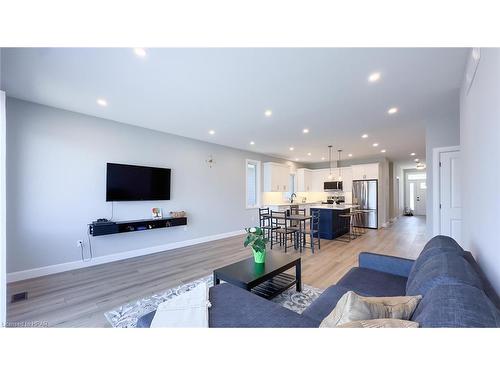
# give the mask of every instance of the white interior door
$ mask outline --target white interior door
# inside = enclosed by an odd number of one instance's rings
[[[461,239],[461,226],[462,222],[461,201],[461,183],[460,176],[461,172],[460,151],[440,152],[439,161],[440,169],[439,173],[440,179],[440,234],[450,236],[460,243]]]
[[[424,180],[416,180],[415,183],[415,215],[426,215],[426,181]]]

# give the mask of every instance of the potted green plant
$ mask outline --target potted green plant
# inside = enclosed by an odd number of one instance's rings
[[[246,228],[247,236],[244,242],[244,247],[251,246],[253,252],[255,263],[265,263],[266,253],[266,244],[268,241],[268,239],[264,238],[264,231],[259,227],[253,227],[249,228]]]

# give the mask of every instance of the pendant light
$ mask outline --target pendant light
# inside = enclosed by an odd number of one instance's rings
[[[341,181],[342,181],[342,171],[340,163],[341,161],[341,156],[342,150],[338,150],[338,164],[339,172],[339,176],[338,180]]]
[[[330,145],[328,146],[329,150],[329,179],[331,180],[333,179],[332,168],[332,145]]]

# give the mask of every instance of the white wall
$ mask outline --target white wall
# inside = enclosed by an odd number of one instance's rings
[[[464,92],[465,85],[462,89],[460,107],[460,125],[461,155],[463,172],[462,209],[463,215],[462,238],[465,249],[471,251],[498,293],[500,293],[500,242],[498,233],[500,225],[500,109],[500,49],[496,48],[481,49],[481,57],[476,74],[468,95]]]
[[[427,214],[426,219],[426,231],[429,238],[432,236],[433,230],[433,181],[432,150],[437,147],[456,146],[460,144],[460,130],[459,107],[459,94],[457,90],[457,94],[452,104],[456,108],[451,113],[444,115],[437,115],[426,124],[426,151],[427,193],[426,210]]]
[[[278,159],[159,132],[13,99],[7,97],[7,190],[8,240],[7,268],[9,273],[68,262],[81,261],[80,249],[76,246],[77,240],[83,240],[88,252],[87,224],[98,218],[111,216],[111,203],[105,202],[106,161],[172,168],[172,188],[170,201],[148,202],[119,202],[114,204],[114,220],[150,218],[151,207],[161,207],[165,213],[175,210],[187,210],[189,226],[91,238],[95,258],[103,256],[240,230],[257,222],[258,211],[245,209],[245,159],[285,162]],[[211,170],[204,161],[213,154],[216,164]]]

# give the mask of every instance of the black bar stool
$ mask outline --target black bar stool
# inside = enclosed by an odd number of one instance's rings
[[[320,226],[320,210],[311,210],[311,216],[309,229],[306,229],[304,233],[304,243],[307,244],[306,237],[308,235],[310,240],[309,244],[312,252],[314,255],[314,247],[316,243],[318,246],[318,250],[322,249],[321,248],[320,241],[320,234],[319,230]]]

